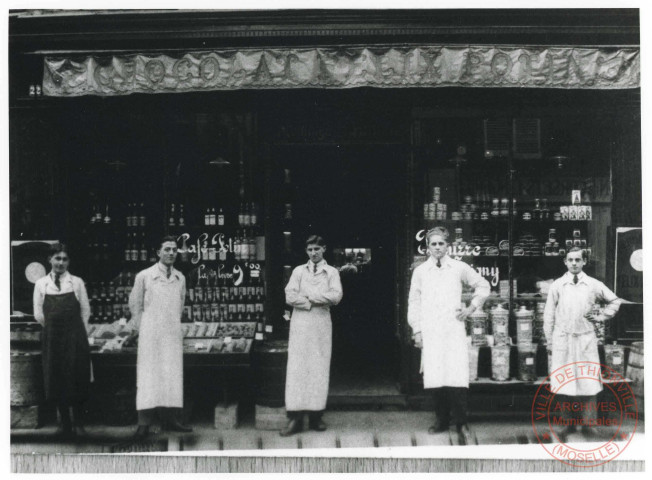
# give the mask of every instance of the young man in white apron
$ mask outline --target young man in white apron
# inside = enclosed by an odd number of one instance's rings
[[[432,392],[435,402],[436,423],[427,430],[432,434],[447,430],[450,423],[456,427],[461,438],[469,438],[470,434],[467,424],[467,415],[469,378],[468,345],[465,326],[465,319],[477,309],[481,309],[490,292],[490,285],[482,276],[466,263],[450,258],[447,253],[449,232],[444,227],[437,227],[426,233],[426,242],[430,258],[413,271],[408,304],[408,322],[412,329],[415,345],[422,350],[421,359],[424,387]],[[462,288],[465,284],[474,289],[473,297],[468,307],[462,308]]]
[[[177,254],[176,237],[166,236],[161,240],[157,253],[159,260],[155,265],[138,273],[129,300],[129,304],[135,328],[139,330],[137,369],[137,386],[136,407],[138,411],[138,428],[135,438],[144,438],[149,432],[149,427],[153,423],[157,408],[167,429],[175,431],[188,432],[193,429],[180,423],[178,416],[183,406],[183,338],[181,330],[181,319],[186,292],[184,275],[173,267]]]
[[[578,247],[572,247],[567,253],[564,261],[568,271],[551,285],[547,299],[544,314],[544,331],[547,342],[547,348],[552,354],[550,373],[566,365],[575,371],[578,367],[577,362],[591,362],[599,365],[598,344],[594,324],[608,320],[616,314],[622,301],[601,282],[587,275],[583,271],[586,261],[585,251]],[[587,424],[596,417],[596,410],[588,407],[595,404],[597,394],[603,389],[599,379],[589,378],[582,378],[559,385],[556,375],[552,375],[550,380],[553,391],[557,391],[557,400],[572,405],[577,405],[576,412],[583,412],[582,432],[589,435],[593,432]],[[575,424],[571,423],[560,432],[563,436],[576,430]],[[602,316],[592,312],[595,304],[605,305]],[[579,372],[575,372],[574,378],[583,377]],[[571,420],[572,412],[567,412],[567,420]]]

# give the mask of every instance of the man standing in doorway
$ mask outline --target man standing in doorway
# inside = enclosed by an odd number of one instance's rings
[[[159,261],[153,266],[138,273],[129,300],[129,304],[135,328],[139,329],[139,336],[137,366],[137,386],[136,407],[138,411],[138,427],[135,437],[139,439],[148,435],[150,426],[154,421],[157,408],[166,428],[174,431],[189,432],[191,428],[181,424],[178,417],[183,406],[183,338],[181,330],[181,318],[186,293],[184,275],[173,267],[177,256],[177,245],[175,237],[167,236],[162,238],[157,251]]]
[[[444,227],[436,227],[426,233],[426,243],[430,258],[413,271],[408,304],[408,322],[412,329],[415,345],[422,350],[421,360],[424,388],[432,391],[435,403],[436,422],[428,431],[433,434],[447,430],[450,424],[454,425],[460,435],[460,440],[470,438],[467,422],[469,376],[468,347],[465,325],[466,318],[477,309],[481,309],[490,292],[490,285],[484,278],[466,263],[448,257],[448,243],[449,233]],[[469,306],[462,307],[462,286],[472,287],[474,292]]]
[[[594,325],[612,318],[617,312],[622,301],[601,282],[587,275],[582,271],[586,263],[585,251],[578,247],[572,247],[567,253],[564,261],[568,271],[551,285],[547,299],[544,314],[544,330],[548,349],[552,354],[550,373],[563,366],[575,369],[574,362],[591,362],[599,365],[598,344]],[[603,389],[599,379],[584,378],[577,372],[574,381],[559,386],[554,374],[551,378],[551,387],[559,396],[558,401],[570,396],[571,404],[581,405],[577,410],[583,412],[582,432],[586,435],[594,435],[588,424],[595,419],[598,411],[590,405],[595,405],[596,395]],[[569,423],[561,433],[562,437],[577,430],[571,418]],[[594,313],[594,307],[597,303],[605,305],[602,315]]]

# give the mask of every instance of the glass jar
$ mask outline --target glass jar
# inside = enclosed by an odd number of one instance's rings
[[[517,344],[531,344],[533,336],[533,312],[524,305],[522,305],[519,310],[515,312],[517,331]]]
[[[492,379],[498,381],[505,381],[509,380],[509,370],[510,348],[509,346],[495,346],[491,348],[492,366]]]
[[[498,304],[490,311],[492,328],[494,341],[494,346],[504,346],[510,344],[509,329],[509,311]]]
[[[537,344],[531,344],[527,345],[518,345],[518,378],[523,381],[536,381],[536,360]]]
[[[471,337],[473,346],[487,346],[486,330],[487,332],[487,315],[482,309],[478,309],[472,313],[469,317],[471,320]]]

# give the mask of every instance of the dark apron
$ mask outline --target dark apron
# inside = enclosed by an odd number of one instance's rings
[[[80,305],[73,291],[59,295],[45,295],[43,309],[45,319],[42,340],[42,351],[45,394],[47,400],[71,405],[85,400],[88,396],[90,385],[90,351],[85,327],[81,317]]]

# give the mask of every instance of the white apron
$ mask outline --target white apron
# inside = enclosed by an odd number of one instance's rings
[[[465,323],[456,319],[456,314],[461,304],[462,287],[457,274],[452,268],[431,269],[428,275],[424,275],[422,287],[421,308],[421,329],[423,345],[421,359],[421,370],[423,374],[424,388],[453,387],[469,387],[468,352],[468,344],[466,336]]]
[[[287,374],[285,395],[286,411],[310,410],[315,411],[325,410],[327,402],[332,344],[332,326],[329,306],[313,306],[310,310],[294,309],[291,317],[288,350]],[[328,289],[328,276],[324,270],[317,275],[306,274],[301,277],[299,294],[307,296],[311,292],[322,292]]]
[[[181,328],[181,310],[180,283],[171,281],[163,277],[157,277],[145,291],[144,305],[148,305],[142,313],[140,325],[137,365],[137,385],[136,406],[137,410],[159,407],[183,407],[183,338]]]
[[[588,396],[595,395],[603,389],[599,380],[600,376],[600,362],[598,350],[597,339],[593,332],[576,335],[554,331],[553,335],[552,352],[551,384],[552,390],[558,394],[573,396]],[[563,366],[567,366],[573,371],[572,376],[566,375],[559,378],[575,378],[576,380],[566,382],[562,380],[561,385],[553,373]],[[582,375],[581,365],[586,373],[588,367],[596,367],[597,374]],[[576,364],[570,365],[575,362],[594,362],[590,365]]]

